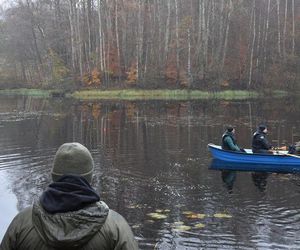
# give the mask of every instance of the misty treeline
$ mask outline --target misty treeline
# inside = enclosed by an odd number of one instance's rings
[[[300,54],[300,1],[296,0],[35,0],[16,0],[2,11],[0,22],[0,44],[1,48],[0,67],[0,81],[6,86],[66,87],[75,82],[75,87],[104,88],[126,87],[157,88],[191,88],[217,90],[229,88],[249,89],[272,88],[293,90],[299,84]]]

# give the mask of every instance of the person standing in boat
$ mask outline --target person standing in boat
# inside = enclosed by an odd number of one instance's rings
[[[262,124],[258,126],[257,131],[253,134],[252,141],[252,152],[255,153],[269,154],[273,154],[272,150],[271,152],[272,146],[268,141],[266,137],[268,130],[267,131],[267,126],[263,124]]]
[[[232,126],[227,126],[226,130],[222,136],[222,149],[230,151],[242,151],[237,144],[236,138],[235,135],[235,128]]]

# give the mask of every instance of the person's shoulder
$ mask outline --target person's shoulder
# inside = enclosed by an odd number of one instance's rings
[[[128,222],[126,220],[122,215],[115,211],[111,209],[109,209],[109,212],[104,226],[106,226],[112,229],[120,228],[118,229],[124,228],[128,228],[129,226]]]
[[[115,211],[111,209],[109,211],[108,218],[115,222],[116,223],[123,221],[126,221],[124,217],[122,215]]]
[[[33,225],[32,222],[32,206],[26,208],[21,211],[16,215],[15,216],[9,226],[10,230],[15,230],[19,231],[22,230],[31,229]]]
[[[32,207],[33,206],[28,206],[30,207],[27,207],[20,211],[15,217],[15,219],[25,219],[27,220],[29,216],[31,219]]]

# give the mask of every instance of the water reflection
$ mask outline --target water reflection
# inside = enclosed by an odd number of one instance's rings
[[[267,179],[269,175],[269,173],[267,173],[255,172],[251,174],[254,185],[258,188],[258,190],[263,192],[264,191],[265,191],[267,184]]]
[[[236,179],[236,171],[225,170],[221,170],[221,177],[223,181],[226,186],[226,187],[230,193],[232,192],[233,186]]]
[[[300,128],[295,103],[289,108],[276,102],[271,103],[265,100],[258,100],[254,102],[235,102],[211,100],[207,101],[168,102],[164,101],[136,101],[132,102],[90,101],[85,102],[69,100],[22,98],[0,98],[0,107],[0,172],[5,174],[4,186],[16,196],[18,209],[22,209],[33,201],[50,181],[49,172],[54,154],[59,145],[67,141],[77,141],[88,146],[95,160],[96,170],[93,185],[110,207],[121,213],[130,223],[142,249],[186,249],[257,248],[264,247],[284,248],[283,243],[292,249],[299,245],[298,233],[300,226],[298,197],[300,189],[296,176],[268,176],[268,185],[263,194],[267,194],[268,200],[258,191],[249,174],[239,172],[237,176],[231,172],[223,173],[222,177],[228,190],[224,189],[219,172],[208,170],[210,159],[206,146],[210,142],[219,143],[225,124],[234,122],[238,129],[239,145],[245,148],[249,147],[253,129],[262,119],[270,121],[270,138],[280,144],[291,139]],[[161,214],[160,219],[151,218],[152,213]],[[294,130],[285,129],[293,124]],[[0,210],[4,210],[4,204],[0,203]]]

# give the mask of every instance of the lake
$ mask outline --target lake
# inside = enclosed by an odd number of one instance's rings
[[[288,145],[300,140],[299,106],[300,102],[295,98],[274,99],[270,98],[240,101],[207,100],[195,101],[81,101],[69,99],[43,99],[28,97],[16,97],[0,96],[0,181],[0,238],[1,240],[9,223],[16,213],[32,203],[50,182],[50,170],[55,152],[62,143],[74,141],[80,142],[90,149],[96,164],[93,185],[107,204],[126,218],[132,228],[141,249],[299,249],[300,241],[300,175],[290,174],[272,174],[264,175],[248,172],[222,172],[210,169],[211,157],[208,153],[207,144],[211,142],[219,144],[226,124],[235,124],[239,146],[246,148],[250,147],[251,137],[257,125],[262,122],[267,123],[269,130],[268,140],[275,146]]]

